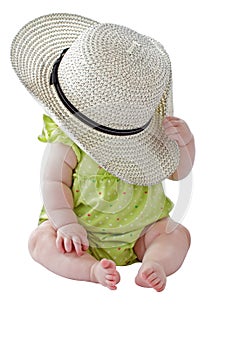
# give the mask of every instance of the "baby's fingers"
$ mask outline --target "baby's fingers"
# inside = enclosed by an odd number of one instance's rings
[[[81,256],[83,255],[83,251],[82,247],[81,242],[77,241],[77,239],[76,239],[72,241],[74,242],[73,243],[75,250],[77,254],[77,256]]]
[[[175,118],[167,117],[163,120],[163,121],[162,125],[165,130],[171,127],[181,127],[186,123],[182,120],[174,117]]]
[[[88,250],[89,246],[89,244],[83,244],[82,247],[84,251]]]
[[[61,236],[57,236],[56,241],[56,246],[59,252],[61,253],[65,253],[65,250],[63,244],[63,238]]]
[[[164,128],[165,135],[166,134],[168,136],[173,135],[179,133],[179,132],[178,128],[172,126],[168,126],[170,127]]]
[[[82,242],[82,247],[85,252],[89,247],[89,242],[87,238],[88,237],[82,237],[82,240],[81,244]]]
[[[72,251],[72,243],[71,239],[64,237],[58,235],[56,241],[56,245],[59,252],[64,253],[66,252],[69,253]]]
[[[89,245],[89,243],[87,239],[83,238],[79,242],[79,239],[78,241],[76,236],[74,239],[73,237],[73,244],[75,248],[75,250],[78,256],[79,256],[83,255],[84,251],[86,251],[88,249]]]
[[[64,247],[66,252],[69,253],[72,251],[72,242],[70,238],[66,238],[65,236],[64,241]]]
[[[82,256],[83,254],[83,253],[80,243],[73,243],[74,245],[75,250],[77,254],[77,256]]]

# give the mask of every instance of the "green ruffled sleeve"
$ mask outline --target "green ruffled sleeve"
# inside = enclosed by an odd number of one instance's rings
[[[71,147],[75,153],[78,161],[79,163],[81,156],[81,151],[77,145],[66,135],[50,117],[46,115],[43,115],[43,123],[44,121],[43,129],[41,135],[38,136],[39,141],[44,142],[52,143],[59,142]]]

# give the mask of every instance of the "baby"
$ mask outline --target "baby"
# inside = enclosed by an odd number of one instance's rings
[[[11,56],[14,69],[25,86],[44,106],[48,115],[44,115],[44,128],[40,140],[48,143],[41,169],[41,187],[44,205],[40,216],[39,225],[29,238],[29,251],[35,260],[58,275],[76,280],[94,282],[115,290],[121,278],[116,266],[142,262],[135,280],[137,285],[163,291],[166,285],[166,277],[178,270],[183,262],[190,245],[190,234],[186,228],[172,220],[169,215],[173,205],[165,195],[161,183],[163,179],[180,180],[189,174],[193,165],[195,153],[194,138],[187,124],[182,120],[172,116],[171,71],[169,57],[160,43],[122,26],[98,23],[80,16],[65,14],[53,14],[36,19],[25,26],[18,34],[13,42]]]

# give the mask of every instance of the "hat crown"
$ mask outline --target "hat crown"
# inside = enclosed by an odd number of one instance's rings
[[[81,112],[97,123],[111,128],[122,129],[128,129],[141,127],[148,122],[153,115],[168,84],[171,72],[170,60],[162,45],[155,40],[122,26],[111,24],[97,24],[84,31],[71,46],[60,63],[58,75],[60,85],[67,99]]]

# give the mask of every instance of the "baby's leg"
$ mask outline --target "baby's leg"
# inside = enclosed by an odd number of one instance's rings
[[[161,292],[165,287],[166,283],[166,276],[170,275],[179,269],[184,260],[190,245],[190,235],[188,230],[183,226],[174,222],[171,218],[166,218],[157,222],[151,226],[149,228],[137,241],[134,248],[139,260],[142,261],[142,265],[135,280],[138,285],[145,287],[151,287]]]
[[[116,270],[116,266],[113,261],[105,259],[98,261],[93,257],[87,253],[85,253],[80,257],[78,257],[75,251],[63,254],[58,251],[56,245],[56,231],[52,226],[48,220],[39,226],[31,235],[29,241],[29,250],[33,259],[51,271],[61,276],[72,279],[83,281],[88,281],[102,284],[110,289],[116,289],[116,285],[120,280],[119,274]]]

